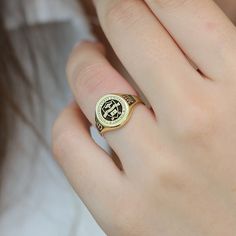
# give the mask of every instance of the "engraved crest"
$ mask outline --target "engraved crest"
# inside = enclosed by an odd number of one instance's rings
[[[129,114],[129,105],[125,98],[122,97],[114,94],[110,94],[103,96],[97,103],[96,107],[97,125],[98,129],[101,130],[105,128],[106,127],[115,127],[120,125],[125,122]]]
[[[120,102],[114,99],[112,99],[105,102],[101,109],[102,110],[102,114],[103,118],[109,121],[113,121],[117,119],[121,116],[122,112],[122,106]]]

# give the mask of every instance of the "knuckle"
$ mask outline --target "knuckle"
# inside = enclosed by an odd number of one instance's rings
[[[81,91],[86,90],[86,92],[93,92],[99,87],[103,85],[107,79],[105,75],[109,67],[106,62],[102,57],[98,58],[93,56],[97,53],[93,50],[97,50],[101,45],[92,45],[86,42],[79,46],[75,48],[69,57],[67,64],[66,70],[69,82],[72,86],[72,88]]]
[[[194,105],[190,106],[186,106],[188,107],[179,118],[176,125],[176,130],[179,137],[182,137],[188,139],[203,139],[204,137],[208,137],[214,132],[215,128],[215,118],[214,113],[211,109],[207,109],[207,107],[199,105]]]
[[[169,165],[168,166],[164,165],[163,167],[163,164],[157,173],[156,173],[158,181],[158,184],[161,190],[162,190],[165,192],[185,192],[188,187],[187,184],[187,179],[185,175],[185,172],[182,167],[181,169],[176,162],[175,165],[169,163]]]
[[[79,65],[77,69],[77,73],[76,74],[74,83],[75,87],[78,92],[82,91],[86,91],[88,93],[92,93],[101,87],[105,86],[107,82],[107,77],[103,75],[107,74],[106,73],[106,66],[102,63],[101,62],[97,63],[84,62]]]
[[[146,182],[149,183],[146,187],[151,190],[154,188],[158,188],[160,192],[176,192],[174,193],[180,192],[178,193],[187,191],[188,187],[188,182],[189,178],[187,175],[186,169],[183,162],[182,161],[175,158],[176,155],[177,154],[168,149],[168,155],[165,150],[164,151],[163,155],[160,151],[159,154],[158,163],[152,164],[152,166],[149,166],[150,171],[148,175],[147,174],[147,178]]]
[[[74,74],[76,71],[76,69],[81,57],[82,51],[85,47],[86,46],[81,46],[79,47],[75,47],[77,48],[73,49],[68,58],[66,67],[66,71],[69,78],[72,77],[73,79]]]
[[[73,79],[75,76],[77,72],[77,67],[78,69],[79,65],[85,61],[88,61],[89,58],[94,58],[93,54],[94,55],[96,55],[98,51],[102,54],[103,54],[105,49],[104,48],[102,44],[97,42],[97,43],[87,41],[83,41],[76,45],[70,54],[67,61],[66,70],[69,79]]]
[[[115,0],[117,1],[112,1],[112,3],[107,7],[104,18],[106,26],[109,28],[109,26],[113,27],[114,23],[117,24],[122,23],[123,27],[125,26],[126,27],[131,25],[139,19],[141,18],[141,14],[139,12],[139,7],[138,3],[141,2],[138,0]]]

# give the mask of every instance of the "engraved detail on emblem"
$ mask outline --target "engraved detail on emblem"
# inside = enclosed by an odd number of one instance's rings
[[[129,115],[129,107],[128,103],[122,96],[114,94],[109,94],[104,96],[97,102],[96,107],[96,126],[98,127],[99,131],[106,129],[107,127],[111,128],[116,127],[123,124],[125,122]]]
[[[106,101],[103,106],[102,105],[101,111],[103,118],[109,121],[113,121],[119,118],[122,114],[122,106],[120,102],[114,99],[109,99],[111,100]]]

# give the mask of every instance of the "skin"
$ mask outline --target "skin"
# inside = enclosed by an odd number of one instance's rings
[[[105,134],[105,138],[120,159],[123,167],[122,171],[116,166],[108,154],[97,145],[90,136],[89,125],[94,123],[94,111],[97,100],[105,94],[115,92],[137,94],[134,88],[106,60],[104,47],[99,43],[84,42],[75,47],[70,57],[67,68],[68,80],[76,100],[65,109],[55,123],[53,130],[53,153],[74,188],[107,235],[122,236],[203,236],[236,236],[236,76],[236,30],[233,24],[213,1],[199,0],[157,0],[93,0],[103,29],[117,55],[152,107],[153,111],[141,104],[137,106],[129,122],[122,128]]]
[[[235,23],[236,23],[236,16],[235,12],[236,8],[236,2],[233,0],[215,0],[215,1],[227,15],[231,20],[232,21]]]

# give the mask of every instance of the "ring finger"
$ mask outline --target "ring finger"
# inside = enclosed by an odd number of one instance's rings
[[[104,50],[101,44],[96,44],[85,42],[75,48],[69,60],[67,71],[69,83],[77,102],[81,109],[88,119],[93,125],[95,124],[94,113],[97,101],[104,95],[110,93],[120,93],[138,95],[132,87],[109,63],[104,56]],[[155,140],[156,134],[155,130],[157,126],[156,120],[151,110],[142,104],[138,104],[135,108],[131,118],[127,124],[119,129],[104,134],[105,138],[116,153],[120,157],[124,170],[127,168],[134,170],[136,165],[142,165],[143,167],[144,156],[142,152],[146,150],[145,143],[143,140],[149,140],[149,146]]]

